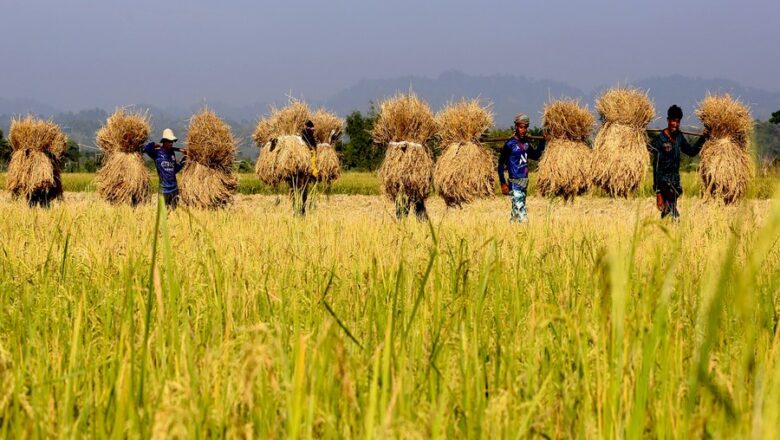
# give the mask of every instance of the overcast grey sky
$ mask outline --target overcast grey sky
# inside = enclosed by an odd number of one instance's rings
[[[697,0],[669,2],[599,0],[495,1],[329,0],[325,1],[175,0],[0,0],[0,98],[32,98],[66,109],[146,103],[161,105],[187,105],[206,99],[240,105],[281,98],[287,92],[310,99],[323,99],[363,78],[386,78],[410,74],[433,76],[452,68],[473,74],[512,74],[559,80],[587,90],[603,84],[669,74],[733,79],[745,85],[775,91],[780,91],[780,0]]]

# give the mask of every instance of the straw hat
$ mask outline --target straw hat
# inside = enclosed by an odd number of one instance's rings
[[[161,141],[166,141],[176,142],[177,140],[173,132],[170,128],[167,128],[163,130]]]

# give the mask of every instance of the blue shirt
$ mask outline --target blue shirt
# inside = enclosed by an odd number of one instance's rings
[[[184,166],[186,158],[179,162],[176,161],[175,150],[155,149],[155,142],[150,142],[144,146],[143,150],[148,156],[154,160],[160,183],[160,189],[163,194],[169,194],[178,191],[178,187],[176,175]]]
[[[506,184],[504,173],[506,167],[509,175],[509,185],[511,189],[521,189],[525,190],[527,188],[528,168],[528,159],[539,160],[545,147],[545,142],[541,141],[538,149],[533,149],[528,138],[518,139],[515,135],[504,144],[501,151],[498,162],[498,170],[499,178],[501,185]]]

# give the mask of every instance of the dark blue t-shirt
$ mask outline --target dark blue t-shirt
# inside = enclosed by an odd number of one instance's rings
[[[160,189],[163,194],[169,194],[178,191],[178,187],[176,175],[184,166],[186,158],[179,162],[176,161],[175,150],[155,149],[155,142],[150,142],[144,146],[143,150],[148,156],[154,160],[160,182]]]
[[[518,139],[515,135],[506,142],[501,151],[498,163],[498,173],[501,184],[506,184],[504,173],[506,167],[509,175],[509,186],[513,189],[517,188],[525,190],[527,184],[528,172],[528,159],[539,160],[546,144],[543,140],[537,149],[532,148],[528,138]]]

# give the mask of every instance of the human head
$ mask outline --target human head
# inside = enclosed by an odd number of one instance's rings
[[[170,128],[166,128],[163,132],[161,140],[162,147],[167,150],[173,148],[173,143],[177,141],[177,139],[173,132]]]
[[[520,113],[515,116],[514,121],[515,134],[519,137],[524,137],[527,133],[530,121],[530,119],[525,113]]]
[[[681,119],[683,118],[683,113],[681,108],[677,105],[673,105],[667,110],[667,115],[668,127],[670,131],[675,131],[679,129]]]

